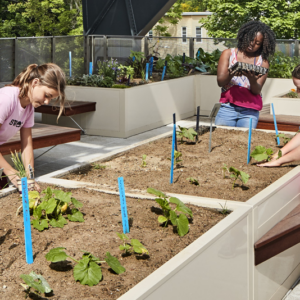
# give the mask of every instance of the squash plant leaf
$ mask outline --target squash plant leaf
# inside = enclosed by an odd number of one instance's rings
[[[163,210],[169,210],[171,209],[169,205],[169,203],[166,199],[156,198],[155,201],[160,205]]]
[[[144,254],[149,254],[148,250],[145,247],[139,240],[135,239],[131,239],[131,244],[135,253]]]
[[[186,206],[185,205],[182,201],[177,198],[173,197],[170,197],[169,201],[171,202],[169,203],[173,203],[177,205],[176,210],[187,214],[192,218],[193,218],[193,215],[191,209],[190,209]]]
[[[167,222],[169,220],[167,218],[163,216],[159,216],[158,218],[158,222],[162,224],[163,223]]]
[[[65,259],[69,256],[65,253],[64,249],[67,249],[63,247],[58,247],[50,250],[45,256],[47,260],[53,262],[53,263],[62,261],[67,260]]]
[[[66,219],[61,215],[59,215],[58,220],[54,219],[51,219],[49,223],[52,227],[56,227],[63,228],[67,223]]]
[[[50,226],[48,226],[48,221],[45,219],[44,219],[40,221],[41,220],[35,220],[35,219],[31,221],[32,224],[34,228],[38,229],[36,230],[42,231]]]
[[[79,211],[76,209],[72,209],[72,215],[68,214],[68,218],[70,221],[77,222],[84,222],[83,214]]]
[[[196,179],[192,177],[190,177],[185,180],[188,180],[190,184],[193,184],[197,186],[199,185],[199,181]]]
[[[277,159],[281,158],[282,156],[282,151],[280,150],[279,149]]]
[[[177,221],[176,223],[177,219],[177,215],[175,211],[171,210],[170,211],[170,221],[171,221],[173,226],[176,226],[177,225]]]
[[[109,252],[106,252],[106,258],[104,258],[104,259],[111,268],[116,274],[121,274],[125,272],[126,270],[120,263],[118,259],[110,254]]]
[[[94,262],[90,262],[89,258],[84,256],[74,268],[73,274],[75,280],[80,282],[82,285],[86,285],[93,286],[99,283],[102,278],[102,272],[100,266],[98,265]]]
[[[148,188],[147,191],[149,193],[157,196],[161,198],[166,198],[167,196],[163,193],[160,191],[153,188]]]
[[[71,194],[73,193],[69,192],[65,192],[61,190],[53,190],[53,192],[55,196],[57,199],[66,203],[72,202],[71,201]]]
[[[187,218],[184,214],[180,214],[178,218],[176,220],[177,225],[177,229],[179,236],[183,236],[188,233],[189,229],[189,222]]]
[[[271,148],[266,149],[265,147],[261,146],[256,146],[254,150],[250,155],[253,158],[257,161],[259,162],[264,160],[268,160],[270,155],[274,154]]]
[[[82,203],[74,198],[71,198],[71,201],[75,208],[80,208],[84,205]]]
[[[56,198],[53,198],[49,199],[49,200],[42,203],[42,204],[45,203],[44,208],[43,208],[46,212],[46,214],[51,214],[54,210],[57,204],[56,200],[54,199]]]
[[[240,175],[242,182],[246,184],[250,177],[250,175],[242,171],[238,171],[240,172]]]
[[[32,271],[29,275],[25,274],[20,275],[20,279],[21,277],[27,285],[28,287],[33,288],[40,293],[50,293],[52,290],[47,282],[43,277],[43,276],[37,274]]]

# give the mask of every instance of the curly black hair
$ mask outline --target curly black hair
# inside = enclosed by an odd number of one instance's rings
[[[237,38],[238,42],[237,48],[241,51],[245,51],[249,45],[251,41],[255,39],[257,33],[260,32],[264,37],[262,46],[259,49],[257,54],[262,56],[263,60],[268,60],[269,56],[274,54],[275,50],[276,42],[276,38],[274,33],[269,26],[259,21],[255,21],[253,20],[242,25],[238,32]]]
[[[299,79],[300,79],[300,64],[296,66],[292,72],[292,77]]]

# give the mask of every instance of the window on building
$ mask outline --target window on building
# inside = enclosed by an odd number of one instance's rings
[[[153,36],[153,30],[150,30],[148,34],[149,38],[151,39]]]
[[[198,26],[196,28],[196,43],[201,43],[202,41],[202,28]]]
[[[187,43],[187,27],[182,27],[182,41],[183,43]]]

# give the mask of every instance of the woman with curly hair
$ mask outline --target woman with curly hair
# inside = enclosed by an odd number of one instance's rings
[[[220,101],[222,104],[215,120],[216,125],[239,127],[249,127],[250,118],[252,118],[252,127],[256,128],[258,122],[259,112],[262,108],[262,101],[261,90],[267,78],[267,74],[263,75],[257,75],[252,71],[244,71],[240,74],[236,74],[228,69],[237,62],[242,62],[266,68],[269,68],[268,56],[274,54],[276,41],[274,32],[265,24],[259,21],[250,21],[242,26],[239,31],[237,37],[238,41],[237,48],[228,49],[223,51],[219,61],[217,73],[217,81],[222,90]]]

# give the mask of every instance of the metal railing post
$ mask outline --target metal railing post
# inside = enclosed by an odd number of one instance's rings
[[[89,74],[89,65],[90,57],[89,42],[89,38],[88,36],[84,36],[84,72],[87,74]]]
[[[144,55],[147,56],[149,55],[149,43],[148,38],[146,35],[144,38]]]
[[[194,50],[194,38],[190,37],[189,40],[189,57],[194,58],[195,55]]]
[[[51,47],[51,62],[54,63],[55,63],[55,38],[56,37],[52,36]]]
[[[104,60],[108,60],[108,40],[107,36],[103,36],[104,41],[103,45],[104,44],[103,59]]]
[[[18,74],[17,75],[17,70],[16,63],[17,65],[18,46],[18,38],[15,38],[14,49],[14,74],[16,78]]]
[[[297,56],[298,58],[299,54],[299,40],[295,40],[295,45],[294,56]]]

